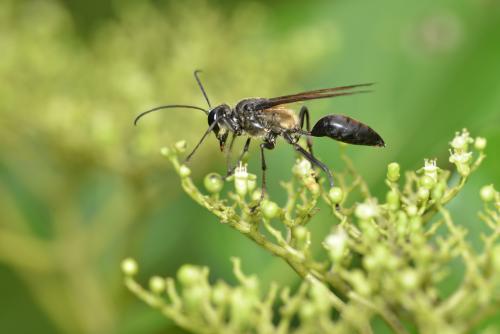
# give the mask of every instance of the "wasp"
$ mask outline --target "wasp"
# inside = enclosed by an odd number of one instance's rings
[[[271,150],[275,148],[278,136],[284,138],[293,148],[313,165],[318,167],[327,175],[330,187],[334,187],[334,179],[328,167],[313,155],[312,137],[327,137],[349,144],[385,147],[385,143],[381,136],[369,126],[348,116],[335,114],[328,115],[320,119],[311,129],[309,109],[302,105],[298,116],[295,111],[289,108],[288,104],[296,102],[337,97],[371,92],[365,88],[372,86],[374,83],[365,83],[314,90],[270,98],[247,98],[240,101],[233,107],[223,103],[213,108],[199,76],[200,70],[195,70],[194,76],[203,95],[208,105],[208,109],[192,105],[176,104],[159,106],[139,114],[134,121],[134,125],[145,115],[162,109],[179,108],[186,108],[204,111],[208,119],[208,127],[200,140],[184,161],[188,162],[210,133],[213,132],[218,140],[222,153],[226,148],[228,170],[228,177],[235,168],[231,168],[230,157],[235,137],[246,136],[246,141],[238,160],[238,164],[249,149],[252,138],[260,141],[260,147],[262,178],[262,184],[261,201],[266,193],[266,169],[265,150]],[[307,150],[297,143],[302,136],[306,136]],[[229,146],[225,145],[230,135]]]

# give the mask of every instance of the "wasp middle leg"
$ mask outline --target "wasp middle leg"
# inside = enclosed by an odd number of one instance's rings
[[[233,132],[231,135],[231,139],[228,147],[226,151],[226,163],[227,173],[226,177],[228,177],[230,175],[234,168],[231,163],[231,154],[236,137]]]
[[[262,185],[261,194],[260,198],[259,203],[263,200],[265,195],[267,191],[266,180],[266,174],[267,166],[266,164],[264,150],[267,149],[271,150],[275,148],[275,143],[273,142],[265,142],[260,144],[261,156],[261,160],[262,180]]]

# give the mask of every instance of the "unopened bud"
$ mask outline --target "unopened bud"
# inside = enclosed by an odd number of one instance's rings
[[[428,175],[423,175],[420,179],[420,185],[425,188],[429,190],[433,188],[437,181]]]
[[[339,187],[334,187],[330,189],[328,195],[333,204],[339,204],[343,199],[344,195],[343,190]]]
[[[307,240],[309,232],[308,231],[306,227],[302,226],[296,226],[298,227],[294,227],[292,231],[293,236],[297,241],[298,244],[302,244],[303,245]]]
[[[416,289],[419,283],[419,280],[418,275],[416,271],[412,269],[406,269],[399,274],[399,279],[403,287],[408,290],[412,290]]]
[[[175,148],[179,153],[183,153],[186,149],[187,145],[186,146],[186,141],[184,140],[180,141],[179,141],[175,143]]]
[[[257,178],[255,174],[250,174],[250,173],[248,174],[247,187],[249,192],[253,192],[251,191],[255,190],[257,183]]]
[[[421,200],[426,200],[429,198],[430,190],[424,187],[419,187],[417,193],[417,197]]]
[[[278,215],[279,211],[279,207],[276,203],[271,201],[266,200],[261,203],[261,211],[263,215],[265,218],[270,219],[274,218]]]
[[[134,276],[138,271],[138,265],[136,261],[134,259],[130,258],[127,258],[122,261],[121,266],[123,273],[128,276]]]
[[[395,190],[391,190],[387,193],[386,197],[386,201],[390,210],[394,210],[393,211],[398,209],[400,204],[400,200],[399,193]]]
[[[438,200],[442,198],[446,189],[446,183],[442,182],[438,182],[432,191],[431,195],[433,199]]]
[[[170,153],[170,149],[166,147],[162,147],[160,151],[161,155],[166,156],[168,156]]]
[[[480,196],[483,201],[488,202],[493,201],[493,200],[495,197],[495,190],[492,184],[491,185],[487,185],[482,187],[480,190]]]
[[[485,149],[487,144],[487,140],[485,138],[481,137],[478,137],[475,139],[474,146],[477,150],[481,151]]]
[[[191,175],[191,170],[185,165],[181,165],[179,168],[179,175],[183,178],[189,177],[190,173]]]
[[[164,278],[158,276],[154,276],[150,278],[149,283],[150,290],[155,293],[159,294],[165,291],[166,283]]]
[[[398,163],[394,162],[393,162],[388,165],[387,174],[387,179],[391,182],[396,182],[399,180],[400,176],[400,166]]]
[[[224,182],[223,181],[221,175],[220,175],[216,173],[210,173],[205,176],[204,181],[204,185],[208,192],[213,193],[218,193],[222,190]]]
[[[411,216],[415,216],[418,212],[418,208],[414,205],[408,205],[406,208],[406,212],[411,218]]]
[[[191,287],[199,284],[203,279],[203,274],[202,269],[198,267],[193,265],[186,264],[181,267],[180,268],[177,273],[177,277],[179,281],[183,286],[187,287]]]
[[[464,177],[469,175],[471,170],[469,165],[467,164],[457,164],[457,170],[460,175]]]

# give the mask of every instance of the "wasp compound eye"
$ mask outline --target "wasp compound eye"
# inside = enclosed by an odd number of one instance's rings
[[[217,121],[217,109],[213,109],[213,110],[209,112],[208,119],[208,125],[210,126],[215,122]],[[216,124],[213,128],[214,133],[217,134],[218,134],[219,130],[219,126]]]

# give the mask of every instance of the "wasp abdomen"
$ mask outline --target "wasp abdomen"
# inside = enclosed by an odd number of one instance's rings
[[[313,136],[320,137],[326,136],[341,142],[358,145],[379,146],[385,146],[385,143],[378,133],[368,126],[347,116],[341,115],[328,115],[319,120],[312,129],[311,133]]]

